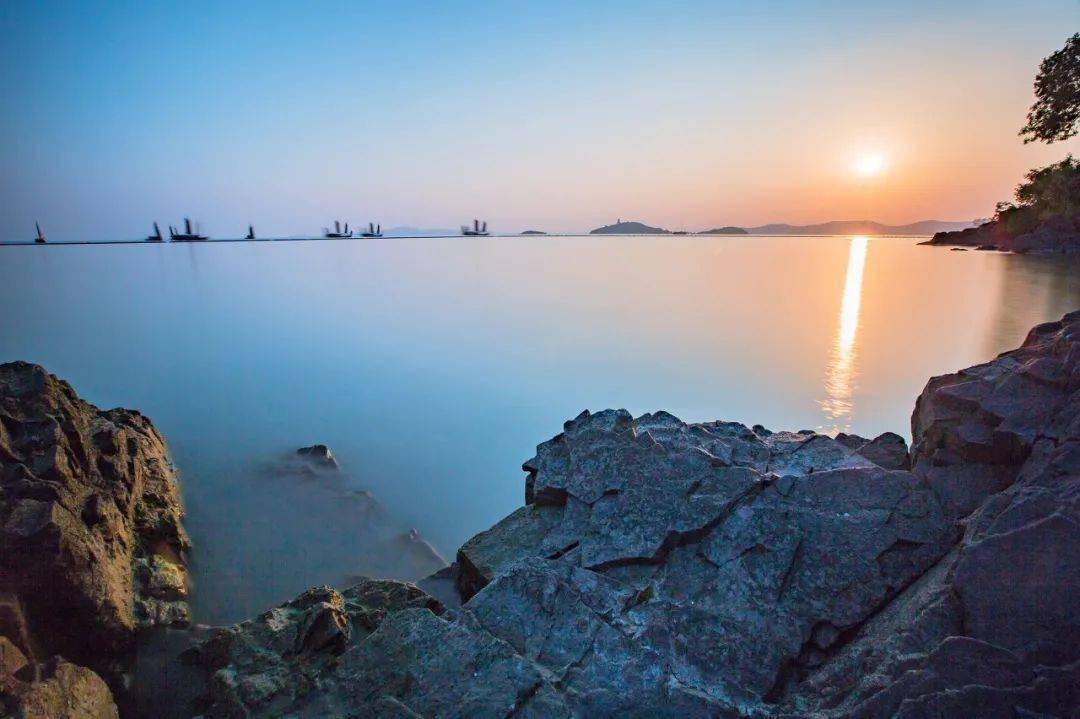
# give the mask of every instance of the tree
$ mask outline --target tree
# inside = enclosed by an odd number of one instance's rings
[[[1042,60],[1034,85],[1036,99],[1027,116],[1027,123],[1020,133],[1026,143],[1037,141],[1051,143],[1067,139],[1077,134],[1080,129],[1080,32],[1067,39],[1066,46]]]

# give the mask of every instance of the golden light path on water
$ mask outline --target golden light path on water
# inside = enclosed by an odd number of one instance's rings
[[[821,402],[822,409],[833,425],[835,432],[849,427],[846,423],[841,427],[841,420],[849,420],[853,406],[851,400],[854,387],[856,352],[856,340],[859,322],[862,289],[868,242],[867,237],[857,236],[851,239],[837,334],[826,371],[825,386],[826,399]]]

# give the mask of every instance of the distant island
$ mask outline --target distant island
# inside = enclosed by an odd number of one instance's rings
[[[973,226],[973,222],[957,222],[934,220],[925,220],[903,225],[889,225],[867,220],[850,220],[848,221],[831,221],[818,224],[804,225],[795,225],[783,223],[776,223],[747,228],[748,234],[794,235],[932,235],[938,232],[960,230]]]
[[[706,235],[742,235],[749,234],[747,230],[744,228],[733,226],[725,226],[701,231],[695,234]]]
[[[546,235],[547,233],[543,231],[535,230],[526,230],[519,233],[522,235]]]
[[[846,220],[807,225],[795,225],[784,223],[775,223],[747,228],[735,226],[723,226],[694,233],[700,235],[904,235],[933,235],[940,232],[957,231],[972,227],[975,222],[930,220],[925,220],[903,225],[890,225],[868,220]],[[591,230],[589,234],[688,234],[683,232],[673,233],[667,229],[647,225],[641,222],[619,220],[618,222]]]
[[[589,234],[671,234],[670,231],[662,228],[650,226],[640,222],[632,221],[624,222],[620,220],[613,224],[591,230]]]

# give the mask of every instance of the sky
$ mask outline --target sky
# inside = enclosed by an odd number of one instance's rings
[[[924,219],[965,220],[989,216],[996,201],[1008,198],[1026,170],[1080,151],[1079,142],[1024,146],[1017,135],[1029,106],[1038,63],[1080,28],[1080,5],[1074,0],[870,3],[860,0],[809,2],[208,2],[60,2],[7,0],[0,7],[0,240],[28,240],[38,219],[52,240],[130,239],[146,235],[153,220],[175,224],[190,214],[214,237],[241,236],[251,222],[262,235],[311,234],[334,219],[448,229],[480,216],[496,231],[578,231],[630,218],[675,229],[856,219],[903,223]],[[881,170],[869,177],[854,170],[870,166]]]

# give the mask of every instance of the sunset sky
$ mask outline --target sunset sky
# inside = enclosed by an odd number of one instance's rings
[[[152,220],[173,224],[189,213],[215,236],[238,236],[251,221],[260,232],[281,235],[311,233],[335,217],[390,226],[453,227],[473,217],[486,218],[496,231],[576,231],[630,217],[674,229],[869,218],[897,224],[923,219],[965,220],[988,216],[1028,169],[1080,151],[1080,143],[1023,146],[1017,134],[1030,104],[1037,63],[1080,28],[1080,7],[1075,0],[889,3],[839,2],[227,3],[59,3],[12,1],[0,4],[0,84],[5,110],[0,121],[0,240],[29,239],[36,219],[55,240],[120,239],[145,235]]]

